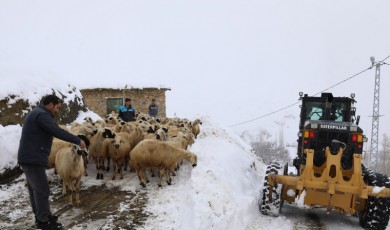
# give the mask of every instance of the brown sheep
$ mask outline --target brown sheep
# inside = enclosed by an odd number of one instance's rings
[[[167,184],[171,185],[170,172],[174,170],[178,162],[180,162],[185,159],[189,161],[193,167],[197,165],[197,156],[189,151],[174,147],[164,142],[153,140],[142,140],[130,153],[130,164],[132,168],[136,170],[140,183],[144,188],[147,180],[146,173],[145,175],[146,168],[160,168],[159,188],[162,186],[162,177],[165,173]]]

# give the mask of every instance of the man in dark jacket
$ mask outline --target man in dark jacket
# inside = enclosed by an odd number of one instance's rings
[[[122,119],[122,120],[126,122],[130,121],[134,121],[135,119],[135,112],[134,108],[131,104],[131,100],[130,98],[126,98],[125,101],[125,105],[121,106],[118,117]]]
[[[157,116],[158,111],[158,107],[155,102],[155,99],[152,99],[152,104],[149,105],[149,115],[152,117],[156,118]]]
[[[48,166],[48,159],[51,149],[53,136],[62,140],[79,145],[83,149],[87,148],[85,142],[78,137],[60,128],[56,123],[54,118],[61,108],[62,102],[56,95],[47,95],[41,99],[41,104],[32,110],[26,117],[23,123],[22,131],[18,153],[18,162],[24,172],[27,182],[32,209],[35,215],[37,228],[42,229],[62,229],[62,224],[57,222],[58,217],[51,214],[49,203],[49,198],[50,190],[46,173],[46,169]]]

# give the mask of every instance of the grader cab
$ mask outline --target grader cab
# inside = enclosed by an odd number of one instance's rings
[[[283,165],[278,162],[272,162],[267,166],[262,197],[260,204],[260,211],[264,214],[278,216],[284,201],[292,203],[300,201],[306,206],[324,208],[329,212],[332,211],[359,216],[359,222],[364,229],[386,229],[389,220],[390,204],[390,181],[388,177],[366,168],[362,165],[363,144],[367,139],[359,125],[359,118],[356,114],[354,95],[350,97],[335,97],[330,93],[322,93],[321,97],[310,97],[306,95],[300,94],[300,100],[302,101],[298,137],[298,151],[293,163],[297,171],[296,175],[290,175],[287,164]]]

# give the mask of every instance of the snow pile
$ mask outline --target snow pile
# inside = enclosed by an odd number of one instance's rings
[[[261,182],[260,176],[263,172],[264,166],[251,152],[250,147],[241,142],[235,135],[219,129],[203,118],[202,133],[190,149],[190,151],[198,155],[198,164],[194,169],[188,165],[181,168],[177,177],[173,177],[174,185],[165,187],[153,195],[159,198],[151,199],[151,205],[147,211],[153,213],[157,218],[149,218],[145,225],[145,229],[170,229],[241,229],[251,223],[253,219],[259,217],[258,202],[260,194]]]
[[[0,173],[2,173],[8,168],[14,168],[17,164],[17,153],[19,145],[19,141],[21,136],[21,126],[17,125],[13,125],[5,126],[0,125],[0,150],[1,148],[0,155],[1,160],[0,163]]]

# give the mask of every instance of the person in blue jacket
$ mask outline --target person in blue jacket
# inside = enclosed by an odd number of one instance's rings
[[[126,122],[133,121],[135,120],[135,110],[134,108],[131,104],[131,100],[130,98],[126,98],[125,100],[125,104],[122,106],[120,108],[118,117],[122,119],[122,120]]]
[[[51,149],[53,137],[69,142],[80,145],[81,149],[86,149],[86,143],[78,137],[59,127],[54,118],[59,111],[63,103],[61,99],[54,95],[46,95],[41,99],[41,104],[30,111],[24,120],[22,130],[17,159],[25,175],[31,204],[34,215],[35,213],[36,227],[39,229],[62,229],[63,225],[57,222],[59,217],[52,215],[49,205],[49,200],[50,190],[46,173],[48,165],[48,159]]]

